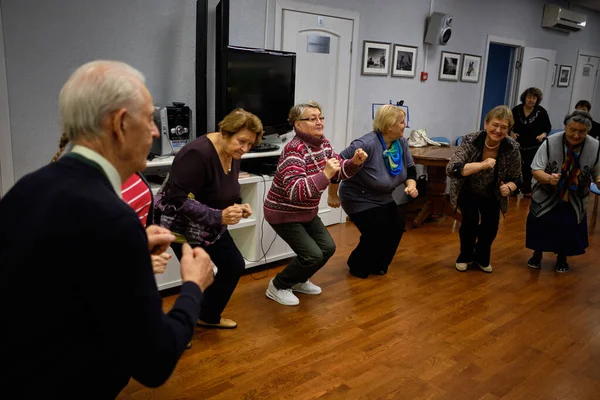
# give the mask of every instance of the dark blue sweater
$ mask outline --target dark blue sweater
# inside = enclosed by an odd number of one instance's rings
[[[146,234],[133,210],[115,194],[108,180],[97,164],[71,156],[66,157],[21,179],[0,202],[0,303],[4,309],[0,316],[0,387],[3,393],[16,393],[16,398],[114,398],[132,377],[147,386],[159,386],[168,379],[192,335],[202,299],[202,293],[196,284],[189,282],[182,284],[180,295],[171,311],[165,315],[152,271]]]

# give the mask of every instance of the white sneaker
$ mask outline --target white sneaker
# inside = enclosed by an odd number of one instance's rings
[[[484,272],[491,273],[493,271],[492,268],[491,264],[486,267],[485,267],[481,265],[479,265],[480,269],[484,271]]]
[[[307,281],[303,283],[299,283],[292,286],[292,291],[294,291],[305,294],[312,295],[317,295],[321,293],[322,289],[318,286],[314,284],[309,280],[307,280]]]
[[[273,279],[271,279],[265,294],[269,298],[279,303],[280,304],[290,306],[294,306],[299,304],[299,299],[292,293],[292,289],[277,289],[273,284]]]
[[[458,263],[457,261],[456,265],[456,269],[459,271],[463,272],[467,270],[468,268],[468,263]]]

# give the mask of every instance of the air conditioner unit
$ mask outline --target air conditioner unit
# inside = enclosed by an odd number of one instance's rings
[[[582,30],[586,25],[586,15],[578,13],[554,4],[545,4],[543,16],[542,27],[554,29],[566,32],[576,32]]]

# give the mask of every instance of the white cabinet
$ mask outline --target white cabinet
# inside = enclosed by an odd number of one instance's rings
[[[249,203],[253,211],[253,215],[247,220],[242,220],[239,224],[230,226],[228,228],[231,235],[238,248],[242,254],[246,262],[246,268],[249,268],[286,258],[295,256],[285,241],[276,235],[269,223],[264,220],[263,207],[264,200],[272,183],[272,177],[266,176],[251,175],[251,177],[240,179],[240,190],[242,202]]]
[[[236,225],[228,226],[229,232],[246,262],[246,268],[262,265],[267,263],[295,256],[285,241],[275,234],[269,223],[263,220],[263,203],[272,182],[272,177],[268,176],[251,175],[248,177],[239,179],[241,202],[250,204],[253,214],[247,219],[243,219]],[[180,266],[178,259],[173,255],[164,274],[155,275],[159,291],[181,285]],[[152,190],[155,195],[158,190],[159,185],[152,185]],[[146,172],[153,172],[149,168]],[[169,253],[173,254],[170,248]]]

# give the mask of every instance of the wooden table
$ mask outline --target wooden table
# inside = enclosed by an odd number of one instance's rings
[[[418,227],[429,217],[439,218],[446,215],[452,216],[460,221],[460,214],[455,215],[453,207],[446,198],[446,184],[447,178],[445,169],[451,157],[457,148],[457,146],[428,146],[417,148],[409,148],[415,163],[423,165],[427,167],[428,180],[427,185],[427,199],[414,221],[414,226]]]

